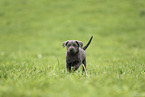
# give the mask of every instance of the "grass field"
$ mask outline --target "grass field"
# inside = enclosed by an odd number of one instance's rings
[[[145,97],[145,0],[0,0],[0,97]],[[68,74],[65,68],[65,55],[66,49],[62,47],[62,43],[67,40],[79,40],[86,44],[91,36],[92,34],[94,37],[92,43],[86,51],[87,57],[87,75],[82,75],[81,66],[78,71]]]

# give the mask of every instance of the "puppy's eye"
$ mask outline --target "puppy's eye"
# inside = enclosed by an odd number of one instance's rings
[[[72,45],[68,44],[68,48],[69,47]]]

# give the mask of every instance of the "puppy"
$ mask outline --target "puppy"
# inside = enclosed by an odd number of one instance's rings
[[[65,41],[63,44],[63,49],[66,45],[67,49],[67,51],[65,56],[66,62],[66,67],[68,72],[71,72],[72,70],[75,71],[79,68],[81,64],[84,64],[82,72],[83,71],[84,72],[86,68],[86,56],[85,51],[91,42],[93,37],[92,35],[88,43],[83,47],[83,43],[81,41],[71,40]],[[73,67],[72,69],[70,68]]]

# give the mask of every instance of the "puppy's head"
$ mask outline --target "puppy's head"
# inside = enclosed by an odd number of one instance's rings
[[[69,40],[71,41],[65,41],[63,44],[63,49],[66,45],[67,47],[67,53],[71,54],[75,54],[79,51],[79,47],[81,47],[82,49],[83,43],[82,42],[74,40]]]

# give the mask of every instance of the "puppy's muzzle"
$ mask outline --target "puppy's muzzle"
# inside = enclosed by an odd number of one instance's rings
[[[67,53],[71,54],[75,54],[76,52],[75,48],[71,47],[69,48],[68,49]]]
[[[73,48],[70,48],[70,52],[73,52]]]

